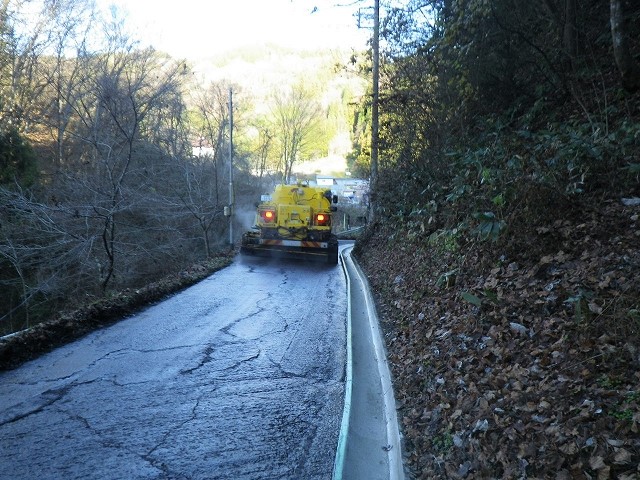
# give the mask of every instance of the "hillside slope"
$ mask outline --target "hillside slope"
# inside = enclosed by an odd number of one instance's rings
[[[386,224],[373,226],[357,246],[356,253],[374,288],[385,335],[405,441],[406,463],[414,478],[490,478],[625,479],[640,477],[640,206],[626,206],[619,198],[590,204],[540,205],[537,223],[527,225],[493,243],[430,230],[427,222],[411,222],[411,227]]]

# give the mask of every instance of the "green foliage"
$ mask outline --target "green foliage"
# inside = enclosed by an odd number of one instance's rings
[[[478,224],[474,231],[481,240],[487,240],[496,241],[507,225],[503,220],[498,220],[493,212],[483,212],[481,213],[474,213],[473,217],[477,220]]]
[[[453,437],[449,432],[445,432],[434,436],[432,440],[432,444],[435,451],[441,454],[445,454],[454,446]]]
[[[10,128],[0,134],[0,185],[10,185],[16,183],[25,187],[32,185],[35,181],[37,176],[37,170],[36,157],[32,148],[23,138],[15,128]]]
[[[600,387],[606,389],[613,390],[618,388],[624,385],[624,381],[611,375],[603,374],[598,378],[597,382]]]
[[[629,163],[629,165],[624,168],[628,171],[629,175],[633,175],[637,176],[640,175],[640,163]]]
[[[459,269],[454,269],[446,272],[440,275],[436,281],[436,288],[450,287],[455,284],[456,275]]]
[[[461,298],[465,301],[479,308],[482,306],[482,300],[477,296],[469,292],[462,292],[461,294]]]
[[[631,422],[636,412],[637,412],[640,401],[640,391],[630,391],[625,394],[623,399],[609,411],[609,415],[618,420],[627,422]]]
[[[456,0],[444,2],[409,1],[405,11],[394,11],[386,41],[392,45],[383,55],[381,105],[381,177],[373,193],[380,209],[379,222],[402,226],[396,238],[410,237],[414,247],[423,231],[430,235],[424,252],[414,254],[440,266],[432,272],[438,291],[429,305],[454,317],[449,326],[465,323],[459,313],[480,308],[483,319],[497,319],[496,329],[507,317],[519,320],[510,327],[520,332],[519,319],[529,319],[534,310],[551,322],[531,323],[545,335],[563,335],[557,343],[568,351],[573,340],[578,346],[569,354],[586,361],[569,362],[571,373],[588,383],[590,364],[602,371],[624,370],[634,353],[640,319],[633,275],[633,225],[637,224],[633,209],[620,213],[620,198],[640,196],[640,92],[623,92],[614,60],[608,2],[585,0],[572,13],[571,2],[519,2],[512,0]],[[397,351],[408,350],[407,359],[428,351],[433,338],[416,342],[418,325],[412,324],[406,331],[410,342],[400,342]],[[446,436],[433,436],[422,444],[415,442],[417,471],[424,471],[423,452],[448,451]],[[638,396],[635,392],[610,411],[613,416],[628,422],[637,411]],[[622,4],[633,11],[628,16],[634,53],[640,47],[636,3],[627,1]],[[443,472],[446,461],[453,473],[465,458],[457,454],[438,458],[429,474]],[[618,275],[615,287],[598,276],[610,269]],[[486,308],[503,304],[524,305],[517,318],[510,308]],[[404,370],[406,384],[413,386],[415,364]],[[416,405],[430,400],[407,389]],[[497,363],[513,364],[512,348]],[[522,301],[541,297],[535,292],[544,286],[543,302]],[[531,342],[524,337],[515,342],[526,350]],[[508,468],[502,463],[493,474],[500,477]],[[627,466],[609,464],[613,475]],[[534,470],[544,477],[538,456]],[[548,469],[555,473],[564,455]],[[458,275],[458,289],[447,291]],[[586,466],[590,452],[581,452]],[[567,331],[558,326],[566,321]],[[450,307],[454,294],[457,305]]]
[[[594,293],[581,288],[580,288],[576,294],[569,297],[565,302],[567,304],[573,307],[574,311],[574,318],[577,323],[584,323],[588,318],[590,313],[588,305],[594,298]]]
[[[541,185],[570,196],[581,196],[605,189],[634,190],[639,182],[637,154],[640,143],[637,95],[632,98],[607,80],[615,67],[610,57],[610,33],[607,21],[608,9],[601,2],[589,1],[582,5],[574,19],[579,48],[563,32],[564,18],[547,5],[499,0],[495,2],[469,0],[431,4],[431,24],[424,23],[424,4],[410,1],[410,8],[393,10],[389,14],[386,37],[390,61],[382,65],[381,120],[381,182],[375,192],[383,211],[400,211],[402,216],[433,199],[440,207],[438,214],[448,227],[477,220],[476,235],[491,240],[506,232],[505,215],[523,202],[522,184]],[[478,212],[493,212],[496,220]]]
[[[442,252],[456,253],[460,248],[459,241],[461,234],[461,228],[456,228],[449,230],[439,230],[429,235],[428,240],[428,245]]]
[[[446,201],[450,203],[455,203],[462,198],[467,194],[472,192],[472,186],[468,184],[463,184],[459,185],[453,185],[453,190],[446,196]]]

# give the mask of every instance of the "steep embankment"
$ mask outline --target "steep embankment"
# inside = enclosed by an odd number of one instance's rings
[[[25,362],[57,347],[73,341],[95,330],[113,323],[147,306],[200,281],[231,263],[233,255],[221,255],[202,262],[175,274],[167,276],[140,289],[128,289],[115,293],[75,310],[61,313],[50,320],[38,324],[28,329],[0,339],[0,371],[14,368]]]
[[[428,222],[411,221],[411,228],[376,224],[359,243],[358,257],[375,291],[393,373],[400,422],[404,431],[406,462],[416,479],[447,478],[640,478],[640,206],[627,206],[617,199],[590,206],[562,204],[537,205],[538,212],[524,211],[528,221],[519,224],[516,217],[506,219],[512,228],[498,243],[474,241],[455,231],[430,231]]]

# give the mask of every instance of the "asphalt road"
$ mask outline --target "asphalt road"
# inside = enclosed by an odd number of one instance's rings
[[[242,259],[191,288],[118,323],[50,353],[15,370],[0,374],[0,479],[331,479],[342,414],[345,376],[345,320],[347,307],[345,281],[341,266],[314,265],[296,262],[274,263],[252,258]]]

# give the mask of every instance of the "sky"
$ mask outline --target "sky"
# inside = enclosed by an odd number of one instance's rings
[[[201,58],[226,52],[242,46],[272,43],[285,46],[309,49],[349,47],[359,50],[364,49],[371,34],[371,29],[358,29],[357,8],[367,8],[374,0],[272,0],[99,0],[101,7],[105,9],[114,4],[125,16],[127,25],[144,46],[152,45],[156,50],[164,51],[176,58]]]

